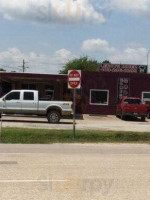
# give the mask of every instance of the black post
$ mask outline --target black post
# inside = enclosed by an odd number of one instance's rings
[[[3,113],[1,113],[0,126],[0,143],[2,143],[2,117]]]

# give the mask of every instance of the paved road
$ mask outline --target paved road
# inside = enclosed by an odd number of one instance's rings
[[[121,119],[114,117],[116,116],[92,116],[84,115],[84,120],[77,120],[77,129],[80,130],[102,130],[123,131],[131,131],[146,132],[150,132],[150,120],[146,119],[148,120],[146,122],[136,121],[138,120],[130,121],[132,120],[125,121],[119,120]],[[47,120],[45,118],[25,117],[20,117],[4,116],[3,119],[4,121],[3,126],[6,127],[11,127],[28,128],[47,129],[68,130],[72,129],[72,120],[69,120],[65,119],[61,120],[59,124],[48,124]]]
[[[0,199],[5,200],[48,200],[52,199],[71,200],[125,200],[139,200],[150,199],[150,145],[108,144],[65,144],[43,145],[8,145],[0,144]]]

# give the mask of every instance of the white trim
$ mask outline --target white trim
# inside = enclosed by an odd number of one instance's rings
[[[97,105],[108,106],[109,104],[109,90],[99,89],[90,89],[90,103],[89,101],[90,105]],[[97,103],[91,103],[91,92],[94,91],[103,91],[107,92],[107,104]]]
[[[142,94],[142,98],[141,96],[142,101],[150,101],[150,98],[143,98],[143,94],[146,93],[150,94],[150,91],[143,91]]]
[[[80,78],[76,77],[78,78],[68,78],[68,80],[69,82],[74,81],[80,81]]]

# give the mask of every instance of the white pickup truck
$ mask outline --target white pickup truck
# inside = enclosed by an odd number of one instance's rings
[[[72,114],[72,102],[56,101],[40,100],[39,97],[39,92],[35,90],[13,90],[1,98],[0,99],[0,113],[9,114],[16,114],[29,115],[33,115],[46,116],[49,123],[58,123],[60,120],[62,116],[68,116]]]

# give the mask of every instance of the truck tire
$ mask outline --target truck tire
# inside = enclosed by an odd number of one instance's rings
[[[141,121],[145,122],[146,118],[145,116],[141,116]]]
[[[123,111],[121,114],[121,120],[124,120],[125,118],[123,114]]]
[[[116,116],[118,119],[119,116],[117,110],[116,112]]]
[[[49,123],[58,123],[60,120],[61,116],[59,111],[55,110],[50,110],[52,111],[49,111],[47,115],[47,119]]]

